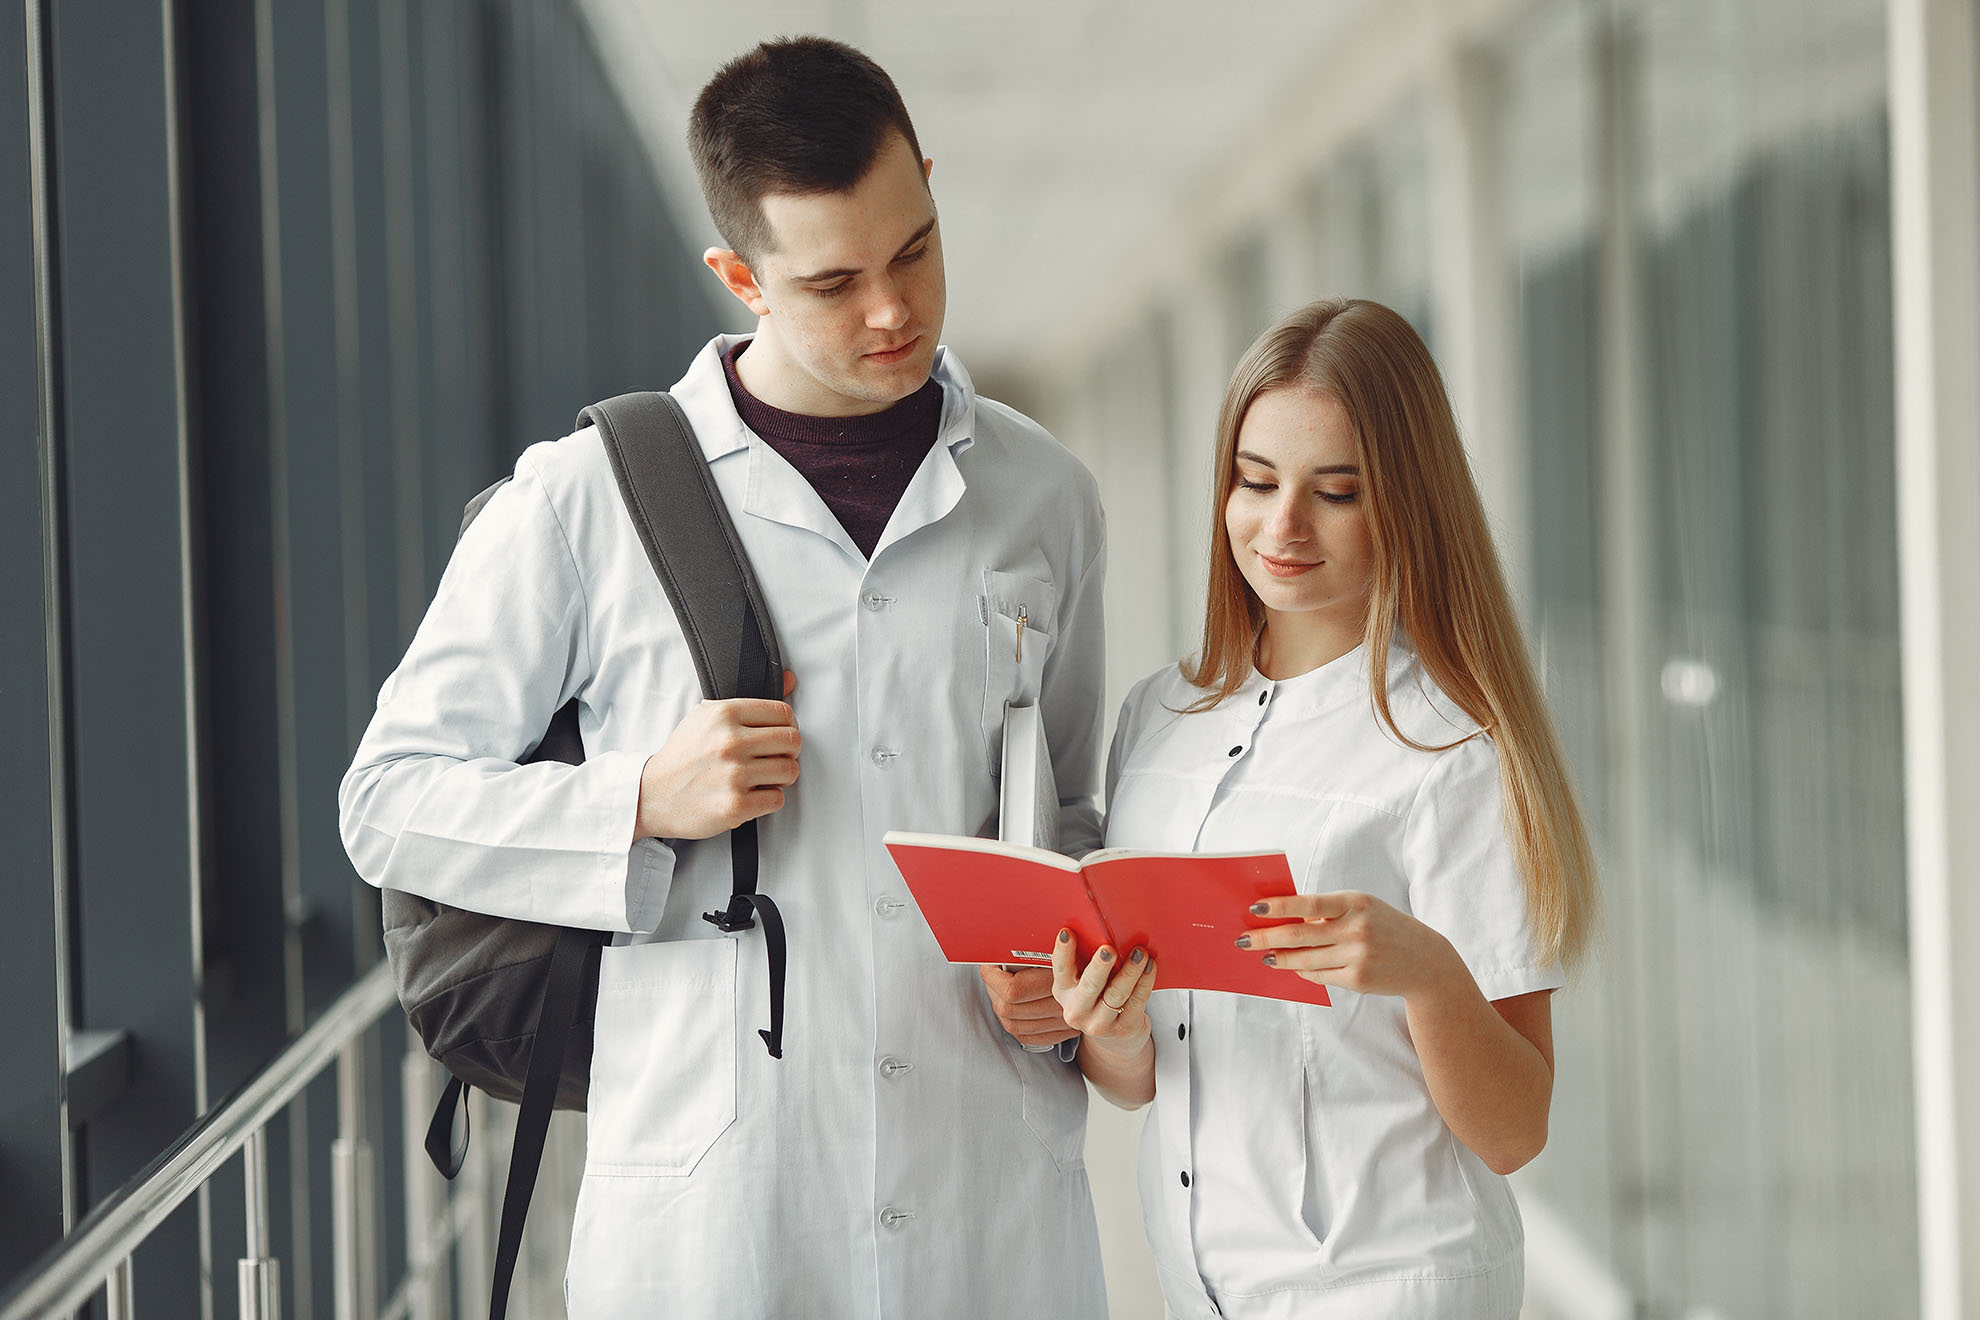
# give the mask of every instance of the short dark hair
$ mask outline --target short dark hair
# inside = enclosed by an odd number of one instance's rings
[[[760,203],[768,193],[807,195],[850,190],[870,170],[893,132],[904,137],[918,163],[922,155],[908,114],[893,80],[865,54],[844,43],[814,35],[768,41],[722,66],[699,93],[690,118],[689,145],[714,225],[727,244],[747,261],[772,248],[772,237]]]

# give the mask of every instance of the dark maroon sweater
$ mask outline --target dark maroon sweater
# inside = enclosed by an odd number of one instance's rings
[[[870,557],[898,502],[936,438],[942,407],[942,388],[931,378],[912,394],[883,411],[863,416],[824,418],[801,415],[775,408],[752,397],[740,382],[735,363],[750,341],[742,342],[723,355],[725,375],[734,404],[743,422],[784,458],[812,485],[864,556]]]

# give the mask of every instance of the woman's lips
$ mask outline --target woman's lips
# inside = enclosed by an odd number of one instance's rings
[[[902,361],[911,354],[921,338],[917,336],[895,349],[872,353],[865,355],[868,360],[885,365],[890,365]]]
[[[1260,553],[1258,557],[1268,573],[1275,577],[1284,578],[1296,577],[1318,566],[1321,561],[1306,562],[1276,559],[1270,556]]]

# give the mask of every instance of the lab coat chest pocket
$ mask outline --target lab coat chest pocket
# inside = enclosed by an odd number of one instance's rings
[[[602,951],[595,1039],[588,1106],[587,1173],[608,1176],[680,1176],[688,1174],[735,1119],[737,940],[715,938],[667,941],[609,948]]]
[[[985,634],[985,686],[982,703],[982,721],[986,750],[994,773],[1000,766],[1004,709],[1007,702],[1034,703],[1039,699],[1042,673],[1056,636],[1057,590],[1051,583],[1038,577],[986,569],[980,605]]]

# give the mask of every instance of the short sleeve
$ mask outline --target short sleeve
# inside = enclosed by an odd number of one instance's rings
[[[1496,1000],[1565,985],[1562,968],[1542,955],[1528,917],[1525,884],[1506,830],[1498,758],[1493,744],[1482,734],[1439,754],[1419,790],[1403,831],[1403,860],[1413,914],[1451,940],[1487,999]]]

